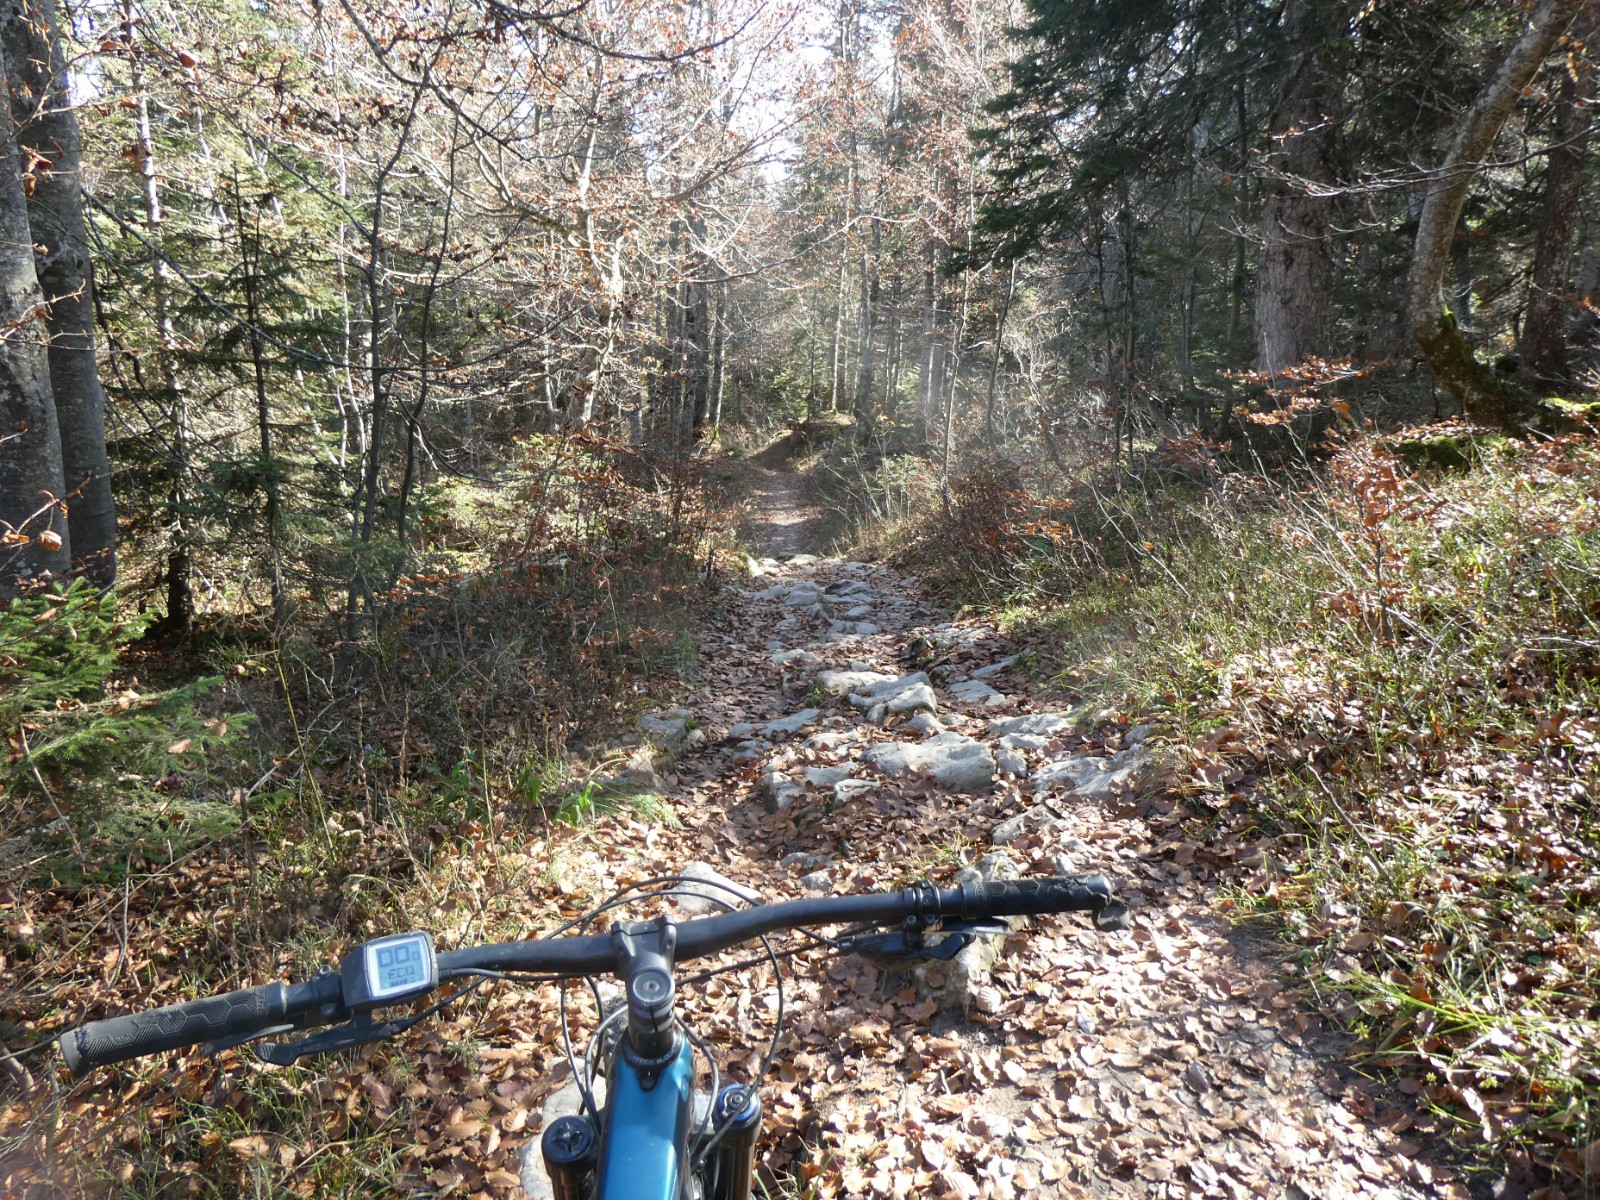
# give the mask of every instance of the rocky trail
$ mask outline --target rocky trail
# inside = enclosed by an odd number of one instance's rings
[[[751,889],[767,899],[900,886],[913,879],[1100,871],[1115,879],[1134,916],[1127,931],[1098,934],[1083,916],[1051,917],[967,948],[956,961],[887,977],[859,959],[808,952],[795,957],[777,1066],[766,1086],[768,1160],[817,1196],[1467,1197],[1467,1187],[1425,1155],[1427,1120],[1342,1067],[1325,1019],[1305,1002],[1296,965],[1256,951],[1217,914],[1220,889],[1264,887],[1261,852],[1247,845],[1199,846],[1179,840],[1172,761],[1158,729],[1129,727],[1114,714],[1040,708],[1031,698],[1016,650],[990,626],[941,621],[920,601],[916,579],[887,567],[801,557],[754,564],[759,576],[734,590],[702,643],[703,680],[684,708],[645,717],[640,732],[671,758],[660,783],[684,827],[610,841],[596,829],[586,840],[597,860],[618,856]],[[758,1062],[773,1013],[770,987],[715,982],[693,1009],[725,1047],[735,1073]]]

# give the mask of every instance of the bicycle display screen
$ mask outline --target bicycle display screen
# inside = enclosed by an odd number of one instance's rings
[[[366,943],[359,951],[359,970],[357,979],[346,969],[346,1003],[353,1007],[392,1003],[430,991],[437,983],[437,965],[431,937],[422,931],[390,936]]]

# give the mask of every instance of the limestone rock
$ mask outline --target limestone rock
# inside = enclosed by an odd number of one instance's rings
[[[967,1014],[975,1004],[978,990],[988,979],[1003,949],[1006,934],[980,935],[948,963],[930,963],[916,968],[917,985],[946,1011]],[[955,875],[958,882],[1007,880],[1019,878],[1020,873],[1014,861],[1003,851],[995,851],[983,857],[975,867],[964,868]],[[1019,929],[1026,918],[1001,918],[1010,930]]]
[[[1033,774],[1033,782],[1042,790],[1052,790],[1070,793],[1089,800],[1105,800],[1122,791],[1148,791],[1162,786],[1168,777],[1169,768],[1164,758],[1147,745],[1142,744],[1108,757],[1084,754],[1070,755],[1042,765]]]
[[[851,777],[854,768],[846,765],[838,766],[814,766],[805,768],[803,774],[807,784],[821,788],[831,788],[836,784]]]
[[[866,598],[873,594],[869,585],[860,579],[845,579],[833,581],[823,591],[832,599],[840,600],[858,597]]]
[[[994,752],[997,769],[1001,772],[1018,779],[1025,779],[1028,774],[1028,765],[1026,759],[1015,750],[1003,747]]]
[[[1020,655],[1014,654],[1001,659],[981,668],[976,669],[970,672],[971,679],[986,680],[1010,668],[1019,661]]]
[[[906,727],[920,734],[929,735],[934,735],[944,732],[944,727],[931,712],[917,712],[906,723]]]
[[[835,806],[842,805],[877,788],[878,784],[871,780],[845,779],[834,784],[832,789]]]
[[[850,692],[848,699],[851,706],[869,714],[869,719],[879,723],[889,715],[920,711],[937,712],[937,701],[925,672],[919,671],[907,676],[882,680],[858,691]],[[881,706],[881,712],[873,715]]]
[[[788,809],[796,800],[804,797],[804,790],[785,774],[775,768],[769,768],[761,777],[758,786],[758,791],[768,810],[774,813]]]
[[[825,869],[820,869],[803,876],[799,881],[802,887],[807,891],[819,893],[825,893],[831,890],[832,883],[830,873]]]
[[[948,691],[955,700],[968,704],[992,707],[1005,703],[1006,697],[982,681],[971,679],[949,685]]]
[[[1027,714],[1021,716],[991,720],[989,726],[991,733],[1003,736],[1015,736],[1020,735],[1047,738],[1053,738],[1073,731],[1077,726],[1081,712],[1080,708],[1058,712]]]
[[[895,680],[894,676],[868,670],[827,670],[820,673],[813,682],[813,686],[835,696],[871,688],[876,685]]]
[[[996,766],[994,758],[985,745],[960,733],[944,732],[921,743],[890,742],[870,746],[863,756],[864,761],[890,776],[911,772],[930,777],[940,786],[956,793],[970,794],[988,788],[993,782]]]
[[[642,716],[636,724],[636,728],[644,740],[656,746],[669,755],[676,755],[704,743],[705,736],[703,731],[695,727],[695,718],[688,709],[670,709]]]
[[[746,739],[757,737],[770,738],[793,735],[816,721],[821,715],[820,709],[807,708],[788,717],[776,719],[760,723],[743,723],[733,726],[728,732],[729,738]]]
[[[740,901],[759,904],[762,899],[761,893],[727,878],[708,863],[694,860],[682,867],[677,874],[690,881],[679,885],[674,899],[679,908],[691,914],[704,914],[725,911],[727,903],[738,907]]]

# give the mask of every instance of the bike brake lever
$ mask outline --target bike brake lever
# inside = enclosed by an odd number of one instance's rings
[[[257,1048],[257,1055],[264,1060],[277,1066],[291,1066],[301,1057],[344,1049],[386,1039],[404,1032],[413,1022],[404,1019],[374,1024],[369,1013],[360,1013],[348,1023],[291,1043],[265,1043]]]
[[[906,968],[919,961],[949,961],[981,935],[998,935],[1010,932],[1010,926],[999,920],[948,921],[934,932],[945,934],[938,941],[930,943],[922,940],[922,936],[908,937],[905,930],[859,936],[851,941],[849,949],[881,968],[890,970]]]
[[[263,1038],[299,1030],[303,1025],[289,1023],[218,1039],[204,1043],[201,1049],[206,1056],[214,1056],[224,1051],[238,1047]]]

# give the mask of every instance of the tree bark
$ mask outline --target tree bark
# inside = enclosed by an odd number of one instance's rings
[[[1413,336],[1443,386],[1471,417],[1514,430],[1522,430],[1537,422],[1539,410],[1531,398],[1509,387],[1479,360],[1444,305],[1443,282],[1456,229],[1472,179],[1526,86],[1583,6],[1584,0],[1543,0],[1528,19],[1523,32],[1460,121],[1448,153],[1429,184],[1419,221],[1406,288],[1408,322]]]
[[[36,272],[19,144],[10,117],[18,74],[6,37],[0,81],[5,91],[0,127],[9,135],[0,140],[0,597],[12,596],[21,586],[65,572],[70,564],[70,535],[61,500],[65,492],[59,430],[48,360],[48,333],[43,318],[44,303]],[[15,9],[5,15],[15,19]]]
[[[1272,169],[1262,215],[1262,241],[1257,278],[1256,325],[1258,370],[1275,375],[1327,350],[1331,324],[1329,300],[1333,275],[1328,200],[1310,195],[1307,183],[1331,178],[1329,162],[1332,50],[1343,16],[1344,4],[1330,4],[1325,0],[1287,0],[1283,17],[1292,57],[1289,75],[1271,124],[1273,147],[1267,161]]]
[[[93,285],[81,196],[81,136],[69,96],[66,64],[54,0],[11,0],[4,24],[7,60],[12,72],[11,100],[22,154],[31,161],[32,188],[26,201],[38,279],[46,305],[49,372],[60,434],[73,566],[104,588],[115,582],[116,517],[105,438],[105,396],[96,367]]]
[[[1587,54],[1578,54],[1562,73],[1555,144],[1548,155],[1541,219],[1538,226],[1527,313],[1519,345],[1522,367],[1538,379],[1561,383],[1570,376],[1566,337],[1572,305],[1563,296],[1568,283],[1583,180],[1583,171],[1591,130],[1590,111],[1586,100],[1594,74]],[[1592,34],[1600,7],[1592,3],[1587,6],[1583,34]]]

